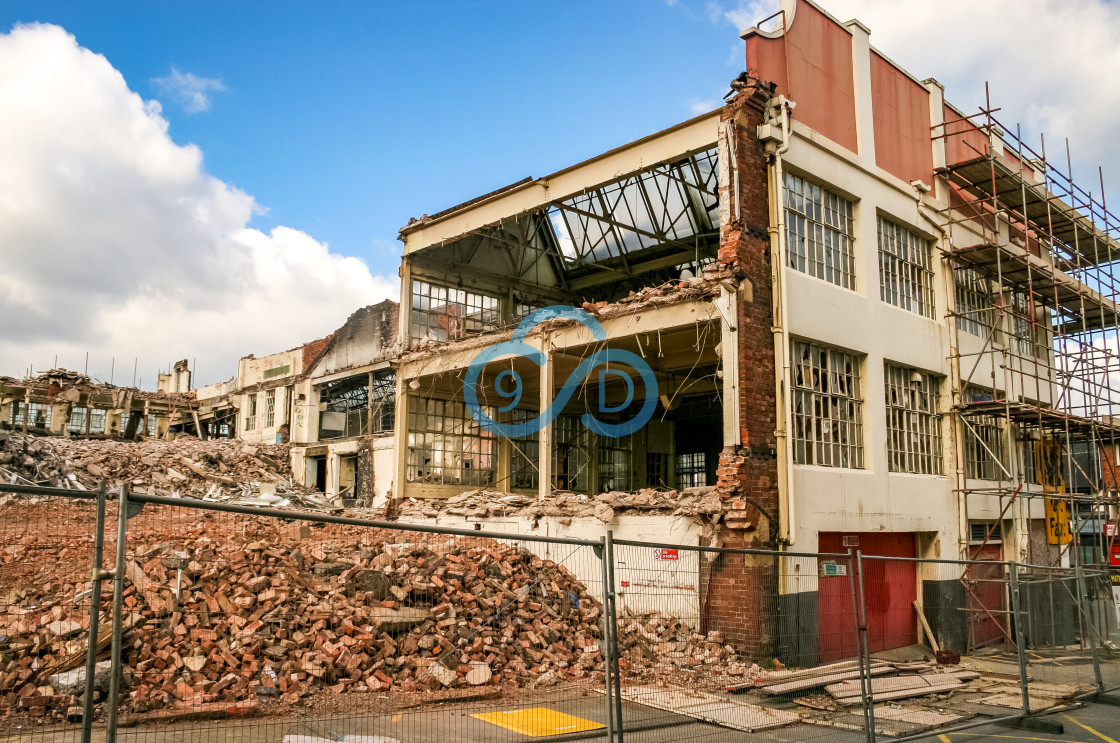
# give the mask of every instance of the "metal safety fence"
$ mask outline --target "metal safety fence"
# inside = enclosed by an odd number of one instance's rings
[[[14,740],[258,741],[376,743],[431,741],[613,740],[786,740],[842,736],[870,741],[920,738],[1063,709],[1120,683],[1114,576],[1103,570],[1033,566],[994,560],[955,561],[864,554],[856,544],[834,554],[651,543],[647,541],[546,537],[391,522],[128,493],[85,492],[1,485],[0,534],[0,734]]]

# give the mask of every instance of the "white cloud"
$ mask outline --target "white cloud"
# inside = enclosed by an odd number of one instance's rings
[[[971,114],[984,104],[984,82],[990,82],[993,106],[1003,108],[995,116],[1010,129],[1021,123],[1027,143],[1039,150],[1039,133],[1046,135],[1048,157],[1065,169],[1064,138],[1069,137],[1077,180],[1099,194],[1096,167],[1101,163],[1113,191],[1120,187],[1120,149],[1112,145],[1120,124],[1120,66],[1120,6],[1103,0],[947,0],[932,3],[916,0],[821,0],[820,5],[843,22],[856,17],[872,30],[871,43],[918,78],[934,77],[946,87],[946,99]],[[777,0],[745,0],[733,5],[720,5],[709,13],[741,31],[777,10]],[[1112,200],[1120,202],[1120,192]]]
[[[200,77],[188,72],[184,73],[172,66],[171,74],[166,77],[153,79],[152,82],[164,93],[172,97],[187,113],[197,113],[209,111],[211,105],[208,93],[212,91],[220,92],[227,90],[219,79]]]
[[[180,358],[198,358],[201,383],[230,377],[240,355],[278,351],[330,333],[360,306],[397,296],[397,279],[373,276],[363,261],[331,253],[328,246],[297,230],[278,226],[269,235],[246,226],[258,208],[252,197],[205,173],[199,148],[174,144],[157,106],[142,100],[105,58],[80,47],[74,38],[56,26],[28,25],[0,36],[0,109],[19,114],[0,117],[0,285],[0,374],[21,375],[30,363],[40,370],[54,363],[81,370],[85,352],[91,351],[91,372],[108,379],[111,358],[116,356],[116,381],[131,381],[132,358],[139,357],[144,386],[151,386],[155,369]]]

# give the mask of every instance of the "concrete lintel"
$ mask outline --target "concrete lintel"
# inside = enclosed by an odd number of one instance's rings
[[[691,300],[674,304],[648,307],[636,307],[632,312],[599,319],[606,333],[606,341],[630,337],[643,333],[667,330],[700,322],[710,322],[721,318],[713,300]],[[479,352],[490,345],[471,342],[466,348],[460,348],[450,345],[443,351],[437,351],[425,357],[401,362],[398,373],[401,378],[410,379],[467,368]],[[576,324],[549,328],[552,351],[561,353],[566,349],[598,342],[586,327]],[[541,349],[540,330],[533,330],[524,341],[536,349]],[[509,338],[508,332],[496,336],[493,342],[498,343]]]

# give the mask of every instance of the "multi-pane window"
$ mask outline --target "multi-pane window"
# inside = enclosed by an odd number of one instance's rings
[[[436,285],[415,279],[412,283],[412,305],[410,338],[414,344],[423,340],[442,341],[455,340],[476,334],[498,329],[500,321],[499,312],[499,303],[497,298],[464,290]]]
[[[969,268],[957,268],[955,272],[956,323],[959,330],[984,338],[989,334],[993,323],[994,313],[989,283],[982,275]]]
[[[931,241],[896,223],[879,217],[878,222],[878,235],[880,290],[882,301],[929,318],[934,316],[932,253]]]
[[[893,472],[939,475],[943,473],[943,465],[938,386],[938,378],[930,374],[890,364],[885,364],[885,382],[889,469]]]
[[[276,391],[274,389],[267,392],[265,398],[265,417],[264,428],[274,427],[275,423]]]
[[[462,402],[431,399],[416,399],[409,404],[407,481],[472,486],[488,486],[494,484],[495,470],[493,451],[495,438],[474,420]],[[482,408],[487,415],[493,416],[494,410]]]
[[[810,181],[786,172],[784,176],[788,250],[788,264],[794,269],[849,289],[854,289],[853,202]]]
[[[1024,292],[1012,291],[1009,295],[1009,316],[1010,332],[1016,353],[1022,356],[1044,357],[1045,344],[1043,340],[1045,333],[1040,324],[1034,323],[1034,307],[1028,294]]]
[[[663,453],[651,452],[646,452],[646,487],[666,487],[668,484],[668,455]]]
[[[1005,470],[1006,460],[1003,425],[1000,418],[987,415],[970,415],[962,417],[964,433],[965,474],[969,479],[996,480],[1010,479]],[[965,398],[970,402],[987,402],[993,399],[991,391],[977,389],[969,389]]]
[[[68,423],[68,430],[72,433],[84,433],[86,428],[87,418],[89,412],[87,407],[73,407],[70,416]]]
[[[319,415],[319,440],[361,435],[367,433],[383,433],[392,431],[394,426],[396,386],[394,372],[387,370],[370,374],[359,374],[319,386],[319,397],[322,409]]]
[[[796,463],[814,465],[853,468],[863,468],[862,409],[859,358],[851,354],[810,342],[794,341],[792,350],[793,424],[794,459]]]
[[[245,430],[248,431],[255,430],[257,426],[257,396],[255,393],[248,396],[248,410],[245,423]]]
[[[150,412],[147,418],[146,435],[154,436],[158,433],[157,420],[156,415]]]
[[[632,458],[631,436],[615,437],[600,436],[598,444],[599,480],[599,492],[622,491],[627,491],[631,489]]]
[[[535,430],[525,436],[508,439],[511,451],[511,483],[513,488],[522,489],[536,489],[539,485],[539,432]],[[516,408],[510,412],[510,423],[515,424],[524,423],[537,417],[539,411]]]
[[[28,427],[49,428],[51,423],[51,405],[33,402],[26,406],[28,411],[27,422]],[[22,426],[24,422],[24,403],[16,402],[11,407],[11,417],[10,421],[13,426]]]
[[[677,454],[677,466],[676,470],[678,486],[681,489],[692,487],[698,487],[707,485],[706,469],[706,456],[704,452]]]
[[[555,487],[560,490],[588,493],[591,489],[591,461],[593,442],[597,436],[584,426],[578,417],[567,415],[561,415],[553,423],[553,474]]]
[[[105,432],[105,428],[108,410],[102,409],[92,409],[90,412],[90,432],[100,434]]]

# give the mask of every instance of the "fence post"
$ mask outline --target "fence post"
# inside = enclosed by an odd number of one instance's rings
[[[99,639],[99,620],[102,590],[102,568],[106,499],[106,490],[105,483],[101,482],[97,492],[96,515],[90,601],[89,630],[83,697],[82,726],[81,743],[91,743],[94,706],[95,679]]]
[[[1103,693],[1104,689],[1095,635],[1096,628],[1093,619],[1094,612],[1086,611],[1091,605],[1091,598],[1088,591],[1088,587],[1082,565],[1078,563],[1075,567],[1075,574],[1079,598],[1078,606],[1081,617],[1081,623],[1085,628],[1085,633],[1088,637],[1094,672],[1094,676],[1098,691]]]
[[[608,529],[606,537],[606,547],[607,563],[610,581],[609,586],[610,612],[609,611],[610,640],[614,665],[613,673],[614,687],[613,691],[614,699],[617,741],[623,743],[624,737],[624,725],[622,709],[620,670],[618,655],[618,630],[617,621],[618,615],[614,568],[615,567],[613,531]]]
[[[612,676],[613,672],[613,659],[612,648],[609,638],[611,632],[609,616],[611,609],[610,600],[612,572],[608,569],[608,553],[606,545],[606,537],[603,537],[600,544],[594,548],[601,562],[602,592],[602,628],[601,647],[604,660],[604,686],[607,716],[606,722],[607,728],[607,740],[613,743],[615,739],[615,729]]]
[[[1022,703],[1024,716],[1030,714],[1029,684],[1024,627],[1024,620],[1018,571],[1018,564],[1014,562],[1007,562],[1009,585],[1012,612],[1011,611],[1019,671]],[[1053,622],[1053,614],[1050,618]]]
[[[108,699],[106,735],[105,739],[106,743],[115,743],[117,731],[118,703],[123,661],[121,657],[123,620],[123,594],[125,578],[126,538],[128,511],[128,488],[125,484],[121,487],[118,503],[118,523],[114,580],[110,685]]]
[[[856,628],[857,650],[857,657],[861,690],[862,710],[864,718],[865,734],[870,743],[874,742],[874,718],[871,703],[872,697],[871,692],[869,666],[864,667],[863,640],[863,633],[864,629],[860,609],[862,593],[862,575],[858,569],[856,561],[853,556],[853,550],[848,548],[848,573],[853,612]],[[857,573],[860,586],[857,593]]]
[[[869,743],[875,743],[876,739],[874,708],[871,674],[871,665],[865,595],[865,579],[862,567],[862,552],[857,549],[855,553],[858,578],[858,615],[857,619],[860,643],[859,652],[859,662],[861,670],[861,678],[865,691],[865,715],[868,721],[867,736]]]

